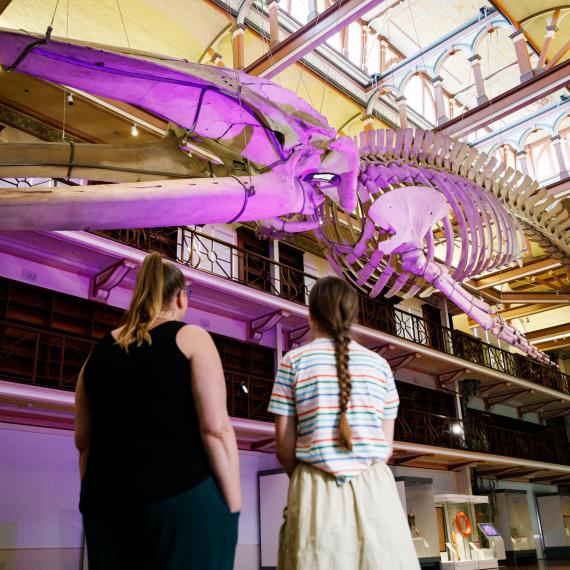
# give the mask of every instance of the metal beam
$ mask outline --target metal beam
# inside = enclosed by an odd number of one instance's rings
[[[391,67],[385,72],[378,75],[378,82],[383,84],[387,80],[396,77],[401,77],[410,71],[415,69],[420,65],[434,57],[439,55],[455,44],[459,44],[464,38],[468,37],[485,26],[491,26],[496,20],[505,20],[495,9],[491,9],[488,16],[484,18],[475,17],[465,23],[434,42],[426,46],[416,53],[407,57],[401,62]]]
[[[538,123],[545,123],[549,119],[560,116],[564,112],[570,111],[570,100],[560,104],[560,100],[559,102],[537,112],[524,117],[517,121],[505,127],[479,139],[475,140],[471,145],[476,148],[485,147],[507,140],[515,135],[522,135],[527,128]]]
[[[485,290],[484,293],[489,299],[496,303],[509,304],[520,304],[524,303],[535,304],[541,303],[550,304],[567,305],[570,301],[570,295],[556,292],[541,293],[535,292],[526,293],[524,292],[517,292],[501,293],[491,290]]]
[[[1,16],[8,7],[11,4],[12,0],[0,0],[0,14]]]
[[[552,183],[544,188],[552,195],[557,196],[561,194],[566,194],[570,193],[570,176],[562,180],[556,181]]]
[[[475,289],[479,290],[510,282],[511,281],[521,279],[540,273],[553,269],[557,269],[561,266],[560,262],[554,259],[548,258],[516,268],[499,272],[495,274],[478,279],[469,281],[469,285]]]
[[[434,129],[436,131],[449,136],[462,137],[493,123],[564,87],[570,83],[570,59],[523,83],[483,104],[478,106]]]
[[[526,332],[526,338],[530,341],[539,341],[542,339],[548,339],[548,338],[560,335],[570,335],[570,323],[566,323],[564,324],[555,326],[535,331]]]
[[[316,18],[305,25],[280,42],[244,70],[249,74],[270,79],[303,57],[324,42],[330,37],[364,15],[385,0],[348,0],[336,2]]]

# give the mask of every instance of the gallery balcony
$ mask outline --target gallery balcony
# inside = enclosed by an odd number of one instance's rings
[[[421,409],[421,394],[409,398],[410,390],[428,390],[410,386],[405,392],[395,430],[395,453],[393,461],[396,465],[425,466],[454,470],[470,464],[489,476],[553,480],[570,478],[570,458],[562,417],[545,426],[507,419],[473,410],[466,410],[465,421],[451,415],[434,413]],[[19,422],[73,429],[73,392],[82,363],[93,348],[95,341],[43,330],[31,326],[0,322],[0,421]],[[273,415],[267,412],[273,381],[272,375],[262,376],[240,372],[226,367],[227,403],[242,448],[263,451],[274,451]],[[515,423],[517,427],[501,425],[501,421]]]
[[[180,264],[230,280],[284,299],[305,305],[311,288],[317,278],[298,269],[240,248],[235,245],[188,228],[169,228],[165,229],[106,231],[104,235],[127,245],[146,251],[157,251]],[[551,366],[543,365],[520,354],[513,353],[469,335],[402,310],[378,299],[372,299],[360,294],[360,323],[365,326],[440,352],[457,357],[465,361],[566,394],[570,396],[570,376]]]

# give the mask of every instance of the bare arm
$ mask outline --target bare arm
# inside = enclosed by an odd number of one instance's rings
[[[241,493],[238,450],[235,434],[227,411],[226,388],[223,370],[218,352],[212,339],[208,333],[199,327],[187,326],[178,331],[177,341],[181,349],[190,359],[192,383],[192,389],[199,421],[202,440],[208,456],[211,467],[231,512],[238,512],[241,508]]]
[[[277,456],[281,464],[287,473],[290,478],[298,462],[295,455],[297,435],[297,421],[296,416],[275,415],[275,425],[277,452]]]
[[[384,461],[387,463],[390,459],[392,455],[393,451],[393,444],[395,423],[395,419],[383,419],[382,426],[387,445],[389,446],[389,453]]]
[[[89,452],[92,420],[89,404],[89,400],[84,383],[84,375],[85,363],[79,373],[75,395],[75,445],[79,452],[79,458],[80,478],[83,479],[86,471]]]

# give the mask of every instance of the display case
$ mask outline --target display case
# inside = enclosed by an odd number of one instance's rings
[[[443,570],[452,570],[459,569],[466,570],[477,569],[498,568],[498,559],[504,551],[503,542],[490,517],[489,501],[488,497],[482,496],[460,495],[439,495],[434,497],[439,535],[441,566]]]
[[[544,543],[545,555],[548,558],[570,558],[570,495],[559,494],[537,496],[537,503]]]
[[[496,520],[498,528],[505,542],[506,558],[509,564],[533,561],[537,559],[537,555],[533,529],[531,523],[527,492],[523,490],[500,490],[495,492],[497,516]]]
[[[407,516],[413,542],[422,568],[439,568],[440,556],[438,545],[438,533],[436,519],[436,512],[434,508],[434,499],[433,480],[428,478],[410,477],[396,477],[397,486],[400,491],[400,497]]]

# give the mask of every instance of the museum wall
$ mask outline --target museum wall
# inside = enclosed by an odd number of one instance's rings
[[[82,521],[78,510],[79,482],[77,456],[71,431],[0,423],[0,448],[3,452],[0,470],[0,569],[8,570],[77,570],[81,567],[83,536]],[[259,545],[258,492],[257,472],[277,467],[277,460],[273,454],[245,451],[240,451],[240,463],[243,500],[243,507],[239,525],[239,535],[235,570],[254,570],[258,569]]]

